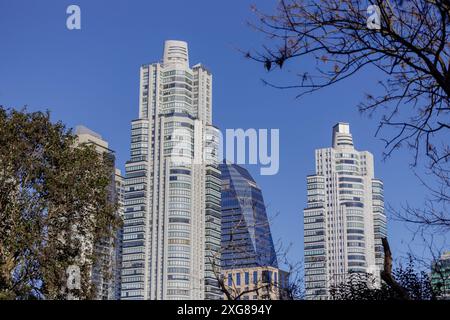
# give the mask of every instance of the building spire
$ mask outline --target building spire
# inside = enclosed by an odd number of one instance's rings
[[[348,123],[338,122],[333,128],[332,144],[333,148],[335,148],[341,146],[349,146],[353,147],[353,143],[352,136],[350,132],[349,124]]]
[[[187,67],[189,66],[188,46],[187,42],[175,40],[166,40],[165,43],[164,48],[163,61],[164,65],[179,64],[183,65]]]

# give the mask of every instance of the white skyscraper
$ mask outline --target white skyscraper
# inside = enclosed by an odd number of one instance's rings
[[[121,299],[212,299],[221,296],[211,269],[212,257],[217,257],[220,249],[220,173],[217,168],[218,130],[212,126],[212,74],[202,65],[189,66],[187,42],[166,40],[162,62],[140,66],[139,119],[132,121],[131,144],[131,158],[126,164],[121,295]]]
[[[324,299],[328,297],[330,287],[343,281],[350,272],[360,272],[373,274],[376,280],[379,276],[379,269],[383,262],[383,256],[381,238],[386,236],[386,218],[384,214],[383,183],[374,177],[374,167],[372,153],[365,151],[358,151],[354,149],[352,136],[349,129],[349,125],[345,123],[338,123],[333,127],[332,148],[317,149],[315,153],[316,174],[307,177],[307,206],[304,210],[304,246],[306,299]]]

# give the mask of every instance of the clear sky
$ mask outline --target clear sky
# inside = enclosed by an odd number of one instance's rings
[[[259,176],[259,166],[248,167],[263,191],[269,214],[275,217],[272,222],[273,237],[287,244],[292,243],[290,254],[293,260],[301,259],[303,254],[302,213],[306,200],[306,175],[314,173],[314,149],[331,145],[331,127],[338,121],[349,122],[356,148],[374,153],[376,176],[385,182],[385,201],[396,208],[407,202],[420,205],[424,192],[408,165],[412,156],[405,150],[400,150],[385,162],[382,158],[383,142],[374,136],[378,121],[360,115],[356,106],[365,93],[373,89],[378,75],[369,70],[326,90],[298,99],[296,90],[279,90],[263,85],[261,78],[279,84],[293,84],[296,71],[313,66],[313,62],[306,60],[288,64],[283,72],[266,73],[261,65],[244,58],[238,49],[259,49],[263,36],[247,26],[247,21],[255,21],[250,5],[254,3],[261,9],[272,10],[275,1],[249,0],[214,1],[208,0],[175,1],[51,0],[30,1],[18,0],[0,0],[0,104],[18,108],[27,104],[30,111],[50,109],[54,120],[61,120],[71,127],[82,124],[101,134],[116,152],[118,167],[122,169],[129,156],[130,134],[130,121],[138,116],[138,99],[139,65],[161,60],[164,39],[186,40],[189,44],[191,64],[203,62],[213,72],[213,121],[219,128],[280,128],[280,172],[273,176]],[[389,221],[389,235],[394,254],[400,255],[407,252],[412,235],[401,223]],[[66,7],[74,3],[81,7],[82,30],[69,32],[66,27]]]

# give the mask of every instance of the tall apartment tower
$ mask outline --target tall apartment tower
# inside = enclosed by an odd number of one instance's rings
[[[332,140],[332,147],[315,150],[316,173],[307,177],[307,206],[304,210],[304,252],[306,299],[329,299],[329,288],[345,280],[349,273],[353,272],[370,273],[379,281],[379,270],[383,263],[383,255],[381,238],[386,237],[386,218],[384,214],[383,187],[382,181],[374,177],[374,169],[373,156],[370,152],[355,150],[348,123],[338,123],[333,127]]]
[[[121,229],[119,228],[114,238],[105,238],[93,245],[94,254],[98,255],[99,259],[96,265],[93,266],[91,273],[92,282],[95,286],[96,294],[96,299],[101,300],[114,300],[118,299],[118,294],[120,286],[120,264],[117,262],[120,261],[121,239]],[[120,219],[123,217],[123,206],[121,184],[122,186],[122,178],[119,169],[114,168],[115,162],[115,158],[114,151],[109,148],[108,142],[103,139],[101,135],[81,125],[76,127],[75,132],[77,139],[77,144],[84,144],[93,146],[97,152],[109,158],[111,162],[111,178],[108,190],[108,196],[111,201],[117,200],[118,204],[118,210],[116,213]]]
[[[211,273],[211,256],[217,257],[220,246],[220,173],[217,168],[218,160],[219,132],[212,124],[212,75],[201,63],[190,67],[187,42],[169,40],[165,42],[163,61],[140,66],[139,118],[133,121],[131,127],[131,158],[126,164],[125,187],[125,205],[122,254],[121,299],[212,299],[221,297],[214,291],[219,289]]]

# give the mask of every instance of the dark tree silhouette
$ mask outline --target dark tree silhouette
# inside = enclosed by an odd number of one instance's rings
[[[406,300],[403,293],[399,294],[397,290],[382,282],[378,288],[369,274],[357,273],[353,273],[348,276],[347,281],[331,288],[330,293],[332,299],[337,300]],[[403,291],[407,294],[409,300],[434,300],[439,296],[439,292],[433,289],[429,276],[425,271],[417,271],[413,259],[405,266],[400,266],[393,271],[393,276],[401,287]]]
[[[333,85],[357,74],[364,69],[375,68],[380,76],[378,93],[367,93],[366,98],[358,106],[360,111],[371,116],[376,112],[382,112],[376,136],[381,135],[386,147],[385,157],[390,156],[394,150],[406,144],[414,153],[413,167],[417,164],[422,154],[427,163],[426,175],[431,175],[432,183],[421,177],[421,181],[429,191],[424,208],[417,208],[407,205],[401,210],[393,210],[395,215],[402,220],[416,225],[419,229],[432,227],[435,231],[448,232],[450,225],[449,207],[450,203],[450,171],[449,167],[450,153],[449,141],[450,123],[450,0],[412,0],[406,1],[364,0],[281,0],[275,13],[265,13],[253,8],[259,21],[251,25],[267,36],[267,42],[262,46],[262,50],[245,52],[246,56],[263,64],[266,69],[282,68],[288,60],[292,66],[304,66],[303,61],[315,61],[314,71],[298,70],[299,77],[292,85],[281,86],[265,82],[277,88],[297,89],[299,97]],[[379,19],[372,19],[368,14],[376,15]]]

